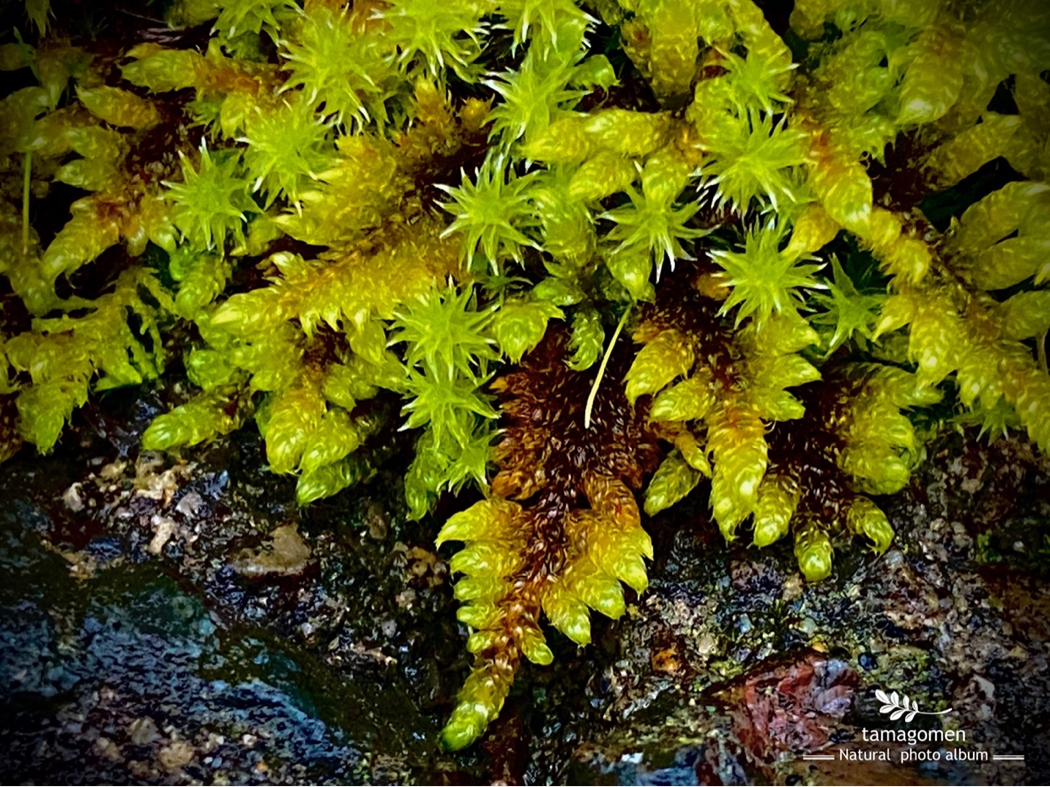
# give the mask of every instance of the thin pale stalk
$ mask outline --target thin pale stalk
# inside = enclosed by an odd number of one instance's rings
[[[592,412],[598,390],[606,370],[607,365],[620,333],[622,331],[630,312],[630,307],[628,307],[621,318],[612,336],[599,368],[598,373],[589,393],[586,404],[584,414],[584,424],[586,429],[590,428]]]

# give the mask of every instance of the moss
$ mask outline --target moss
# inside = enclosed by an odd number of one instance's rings
[[[75,410],[99,391],[152,379],[175,351],[197,396],[153,422],[142,445],[174,451],[256,421],[272,472],[296,474],[301,505],[338,493],[395,460],[393,430],[409,430],[416,450],[401,468],[411,515],[423,518],[447,492],[471,496],[437,538],[466,543],[451,561],[476,663],[444,737],[450,747],[469,745],[498,713],[522,660],[550,661],[542,620],[585,645],[593,609],[615,618],[624,611],[624,585],[643,593],[651,550],[645,519],[690,496],[707,494],[720,533],[766,546],[789,536],[806,579],[827,578],[848,533],[884,553],[894,533],[876,498],[902,489],[924,457],[924,444],[946,420],[996,435],[1020,427],[1043,452],[1050,447],[1050,376],[1046,371],[1048,195],[1048,12],[1042,4],[798,0],[783,38],[751,0],[575,2],[196,0],[171,7],[169,36],[141,29],[119,41],[88,40],[44,2],[25,2],[21,28],[0,41],[0,68],[18,76],[0,103],[0,272],[7,280],[0,326],[0,457],[9,458],[24,441],[52,451]],[[1007,161],[1016,177],[963,203],[943,195],[973,193],[959,185],[991,161]],[[916,205],[936,205],[939,231]]]

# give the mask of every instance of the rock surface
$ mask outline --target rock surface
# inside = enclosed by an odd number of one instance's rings
[[[527,667],[486,740],[461,755],[445,755],[435,746],[438,732],[468,666],[445,557],[432,549],[438,522],[406,523],[394,473],[301,511],[294,506],[294,481],[265,473],[259,438],[247,431],[182,456],[137,455],[133,435],[148,416],[140,402],[79,429],[51,458],[22,453],[0,470],[0,769],[12,782],[131,783],[626,783],[1044,783],[1050,779],[1050,589],[1050,466],[1023,444],[1004,440],[989,448],[954,436],[943,439],[909,490],[883,501],[899,535],[882,558],[843,543],[832,579],[810,587],[800,580],[787,544],[769,550],[727,549],[708,520],[702,492],[650,524],[657,551],[650,588],[621,621],[594,620],[594,645],[584,651],[552,634],[555,663],[549,668]],[[966,747],[865,742],[865,730],[964,730]],[[906,723],[881,713],[875,691],[897,692],[928,713]],[[1025,763],[946,758],[974,753],[1025,755]],[[939,750],[940,760],[902,764],[903,755]],[[886,751],[891,762],[862,759],[870,751]]]

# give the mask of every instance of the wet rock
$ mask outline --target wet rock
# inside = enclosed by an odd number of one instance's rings
[[[195,751],[189,744],[184,741],[175,741],[161,748],[158,755],[158,760],[163,767],[170,772],[174,772],[179,770],[193,759],[195,755]]]
[[[159,739],[159,733],[156,725],[152,719],[148,717],[141,717],[132,721],[128,728],[128,737],[132,744],[139,745],[147,745],[152,743]]]
[[[739,746],[732,738],[731,726],[724,717],[682,714],[674,716],[676,729],[672,732],[645,724],[634,726],[629,735],[612,735],[601,743],[589,743],[579,746],[567,773],[568,783],[640,785],[696,785],[705,784],[744,785],[754,783],[756,775]]]
[[[769,670],[760,670],[731,685],[719,696],[732,710],[736,736],[758,760],[773,761],[782,752],[815,752],[824,747],[835,734],[835,722],[845,716],[850,709],[853,695],[861,683],[846,661],[830,659],[818,653],[811,653],[794,663]]]
[[[305,570],[312,552],[309,547],[298,533],[295,525],[287,525],[276,528],[271,534],[271,542],[262,547],[245,551],[230,565],[243,576],[254,578],[273,576],[289,576],[298,574]]]
[[[598,691],[593,692],[590,732],[571,749],[567,773],[578,783],[937,783],[1042,783],[1050,774],[1044,731],[1050,727],[1050,594],[1046,582],[1050,559],[1040,565],[1030,554],[1050,519],[1050,463],[1011,441],[1001,441],[992,449],[947,437],[911,490],[885,501],[899,537],[882,558],[854,550],[838,552],[836,577],[814,586],[801,582],[783,545],[759,552],[725,547],[699,526],[656,531],[657,561],[651,572],[651,588],[629,619],[617,624],[614,650],[596,657],[607,665]],[[966,747],[944,749],[941,762],[902,763],[913,746],[887,744],[888,760],[839,759],[872,754],[864,730],[910,726],[881,713],[876,688],[908,695],[913,707],[941,715],[915,716],[910,727],[963,729],[968,735]],[[1024,754],[1025,766],[991,761],[992,753]],[[551,692],[547,708],[551,713],[572,694]],[[805,762],[805,753],[831,754],[833,761]]]
[[[194,518],[204,507],[204,501],[201,495],[195,491],[190,491],[183,495],[175,507],[176,512],[188,519]]]
[[[149,552],[155,555],[159,554],[163,548],[174,534],[176,530],[176,523],[170,517],[155,515],[151,520],[154,530],[153,536],[147,548]]]
[[[658,553],[645,595],[628,594],[628,615],[616,622],[594,615],[591,646],[584,649],[551,631],[552,667],[525,666],[501,717],[483,743],[451,758],[438,751],[435,738],[469,667],[444,553],[433,552],[434,521],[407,523],[398,496],[397,473],[303,510],[295,506],[294,479],[266,474],[258,435],[244,431],[186,453],[182,461],[85,441],[86,449],[6,464],[0,486],[0,635],[0,771],[20,781],[212,783],[391,782],[619,783],[916,782],[1038,783],[1050,775],[1045,733],[1050,727],[1050,594],[1045,581],[1050,552],[1042,547],[1050,511],[1050,466],[1018,443],[1001,441],[991,448],[947,440],[909,490],[881,501],[899,534],[893,548],[881,558],[856,548],[838,550],[835,577],[814,586],[800,580],[788,543],[761,551],[723,544],[701,493],[648,524]],[[920,767],[802,761],[805,752],[865,751],[863,730],[886,728],[875,688],[904,692],[925,711],[952,710],[944,722],[968,730],[975,748],[1025,754],[1025,768],[989,762],[929,763]],[[79,508],[62,498],[75,485]]]
[[[83,510],[84,504],[80,494],[80,483],[74,483],[64,492],[62,497],[63,501],[69,510],[75,513]]]
[[[423,553],[409,559],[413,543],[399,551],[385,541],[356,554],[361,541],[357,531],[325,522],[303,535],[303,526],[286,524],[295,507],[293,482],[283,499],[249,497],[242,492],[261,472],[248,466],[259,456],[256,443],[213,445],[214,463],[206,466],[155,461],[73,462],[61,455],[5,467],[0,484],[0,566],[6,581],[0,584],[0,771],[10,780],[82,783],[314,783],[446,781],[445,773],[485,773],[484,767],[450,761],[435,747],[436,733],[460,676],[443,668],[461,657],[452,601],[438,577],[443,564],[432,554],[425,570],[412,572],[409,565],[426,564]],[[61,495],[73,483],[79,483],[84,510],[70,511]],[[417,596],[412,606],[398,606],[395,595],[410,588]],[[252,578],[229,568],[242,558]],[[194,506],[177,506],[193,492],[201,499]],[[331,514],[341,521],[354,516],[344,508]],[[242,479],[232,484],[230,468]]]
[[[124,759],[123,753],[117,745],[107,738],[100,737],[95,740],[95,748],[100,754],[103,757],[114,763],[121,763]]]

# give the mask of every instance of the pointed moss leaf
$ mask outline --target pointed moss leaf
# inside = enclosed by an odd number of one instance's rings
[[[661,179],[671,178],[671,200],[662,189],[651,185],[641,193],[630,187],[626,189],[631,202],[631,206],[606,212],[599,217],[615,222],[615,226],[608,235],[610,239],[619,243],[617,253],[630,249],[645,256],[656,263],[657,280],[660,276],[662,262],[667,261],[673,271],[676,260],[690,257],[681,242],[705,236],[708,231],[686,226],[699,209],[699,203],[686,204],[675,209],[672,202],[677,193],[675,177],[662,170],[657,176]],[[616,262],[616,268],[633,269],[634,264],[629,266]],[[617,275],[611,259],[610,270]]]
[[[265,34],[275,39],[282,22],[290,21],[289,11],[295,8],[294,0],[240,0],[236,2],[221,3],[213,29],[232,42],[239,35],[249,35],[257,37],[261,34]]]
[[[486,28],[481,18],[484,6],[471,0],[451,0],[443,4],[435,4],[426,0],[395,0],[374,13],[376,17],[382,19],[385,26],[383,35],[399,55],[396,61],[398,66],[407,71],[414,65],[436,79],[444,74],[446,68],[451,69],[463,82],[474,83],[479,75],[472,62],[480,55],[482,36]]]
[[[409,390],[416,396],[401,410],[407,417],[404,428],[412,429],[429,426],[433,432],[434,447],[440,450],[447,439],[462,446],[468,444],[475,427],[474,415],[493,419],[498,415],[485,398],[479,393],[475,384],[468,380],[431,382],[419,375],[414,375],[408,381]]]
[[[601,357],[605,340],[605,333],[601,321],[601,317],[595,309],[587,307],[582,307],[573,315],[572,326],[572,336],[570,344],[573,354],[568,364],[574,371],[583,371],[591,367]]]
[[[306,440],[299,468],[304,472],[311,472],[321,467],[335,463],[354,451],[362,444],[363,433],[355,426],[347,412],[342,410],[330,410],[324,414],[318,429]]]
[[[632,405],[642,395],[656,393],[677,377],[687,375],[693,365],[695,357],[691,341],[676,329],[664,330],[639,350],[626,378],[626,390],[628,399]]]
[[[756,546],[763,547],[768,546],[788,534],[791,520],[798,504],[799,495],[786,480],[766,477],[759,488],[758,499],[754,514],[754,534],[753,541]]]
[[[533,288],[532,294],[535,299],[548,303],[556,307],[565,307],[577,304],[587,296],[584,290],[574,280],[557,276],[548,276]]]
[[[128,127],[136,129],[145,129],[160,121],[160,114],[152,102],[120,88],[105,86],[99,86],[91,89],[78,86],[76,90],[78,98],[93,114],[115,127]]]
[[[317,388],[308,385],[279,394],[273,402],[265,433],[267,457],[271,470],[277,473],[290,473],[298,466],[303,453],[313,435],[321,426],[325,411],[324,401]]]
[[[653,288],[650,282],[652,271],[652,261],[648,252],[640,246],[632,246],[615,250],[606,261],[607,267],[617,282],[621,284],[636,301],[651,301],[653,297]]]
[[[704,448],[691,432],[684,431],[675,438],[675,445],[687,463],[707,478],[712,478],[713,471]]]
[[[490,537],[500,519],[509,516],[513,510],[521,507],[506,501],[482,500],[465,510],[455,514],[446,521],[436,540],[437,547],[448,540],[469,541]]]
[[[612,619],[618,619],[626,612],[622,586],[619,582],[602,571],[598,570],[580,582],[578,592],[582,600],[589,606]]]
[[[174,203],[173,221],[183,238],[199,248],[214,249],[223,254],[228,237],[241,245],[244,241],[244,228],[249,214],[259,212],[259,208],[251,198],[249,180],[242,173],[240,155],[227,151],[218,151],[213,155],[208,148],[205,140],[201,142],[199,166],[195,166],[191,158],[180,151],[182,182],[163,181],[168,190],[168,199]]]
[[[551,32],[552,42],[557,41],[560,46],[543,45],[539,42],[530,47],[519,69],[497,73],[484,82],[504,99],[492,110],[493,135],[500,135],[506,144],[522,138],[527,145],[560,114],[576,105],[589,88],[616,80],[611,67],[604,56],[599,55],[583,60],[587,50],[581,45],[586,26],[583,20],[562,18]]]
[[[240,141],[245,142],[244,163],[252,181],[252,191],[264,193],[266,207],[270,206],[276,198],[284,196],[294,205],[300,204],[300,198],[318,178],[336,163],[335,150],[329,138],[330,122],[316,115],[304,100],[289,101],[285,100],[273,108],[258,108],[248,116],[244,134]]]
[[[1024,340],[1046,333],[1050,326],[1050,291],[1041,290],[1029,292],[1021,292],[1014,295],[1002,304],[1003,316],[1003,333],[1008,338],[1016,340]]]
[[[542,339],[546,331],[548,321],[553,318],[562,319],[563,315],[560,309],[548,302],[526,301],[513,300],[505,302],[496,314],[492,324],[492,331],[503,354],[515,363],[519,362],[524,354],[534,348]]]
[[[88,389],[87,380],[53,380],[35,385],[21,392],[17,400],[18,411],[21,420],[20,429],[25,438],[36,445],[41,452],[49,452],[57,441],[66,422],[76,408],[84,405],[88,397]]]
[[[562,584],[554,587],[544,598],[543,607],[553,626],[579,645],[584,647],[591,642],[591,633],[590,616],[586,605]]]
[[[690,493],[700,481],[702,474],[690,466],[677,451],[673,451],[663,462],[657,470],[647,488],[644,509],[647,514],[652,516],[672,506]]]
[[[380,123],[386,120],[386,101],[390,89],[397,79],[395,64],[385,57],[373,36],[356,34],[352,17],[345,11],[341,13],[319,5],[303,18],[301,28],[295,37],[281,42],[290,75],[282,90],[301,87],[313,107],[323,103],[325,114],[334,115],[336,120],[351,128],[365,125],[373,117]]]
[[[542,636],[537,633],[532,636],[524,636],[521,650],[529,661],[542,666],[550,665],[553,661],[553,653],[544,640]]]
[[[703,418],[715,402],[715,394],[710,374],[707,370],[700,370],[692,377],[660,392],[653,400],[649,415],[655,421],[686,421]]]
[[[880,554],[886,552],[894,537],[894,531],[885,514],[869,499],[859,496],[850,507],[847,517],[847,525],[852,533],[868,537],[871,541],[875,552]]]
[[[228,411],[231,401],[229,393],[219,390],[206,393],[154,419],[143,435],[142,446],[145,450],[164,450],[178,447],[195,445],[228,433],[239,427],[243,419],[236,409],[231,416]]]
[[[827,342],[828,356],[858,333],[869,341],[873,339],[873,329],[878,319],[880,310],[886,299],[885,293],[862,294],[855,286],[843,269],[837,257],[831,256],[833,280],[826,283],[829,294],[816,293],[813,298],[828,311],[811,317],[811,323],[834,329],[832,335]]]
[[[792,100],[781,91],[795,65],[782,55],[782,51],[779,47],[770,52],[765,52],[756,47],[748,51],[746,59],[731,51],[722,51],[724,67],[728,70],[727,79],[731,84],[733,95],[742,111],[749,107],[761,108],[767,115],[773,115],[778,108]]]
[[[831,575],[833,550],[830,539],[824,530],[815,524],[809,524],[796,531],[795,555],[801,571],[806,580],[812,582],[823,580]]]
[[[300,475],[296,489],[297,504],[304,506],[319,499],[332,496],[343,490],[367,479],[375,472],[375,464],[365,456],[353,455],[331,464],[321,466],[314,470],[304,472]]]
[[[480,252],[494,273],[501,272],[503,258],[521,259],[522,247],[536,245],[523,231],[531,227],[533,214],[529,190],[536,176],[517,177],[507,172],[507,159],[501,155],[490,154],[476,174],[474,180],[464,176],[460,188],[442,187],[449,195],[452,201],[441,206],[455,217],[445,234],[459,233],[463,238],[463,258],[468,260]]]
[[[776,209],[780,206],[791,206],[801,197],[791,170],[806,160],[806,134],[798,129],[787,127],[784,121],[775,125],[771,114],[749,111],[739,116],[731,112],[711,112],[698,124],[704,135],[703,146],[713,160],[705,167],[705,174],[714,177],[712,182],[717,183],[719,203],[732,206],[739,213],[745,213],[754,198],[764,198]]]

